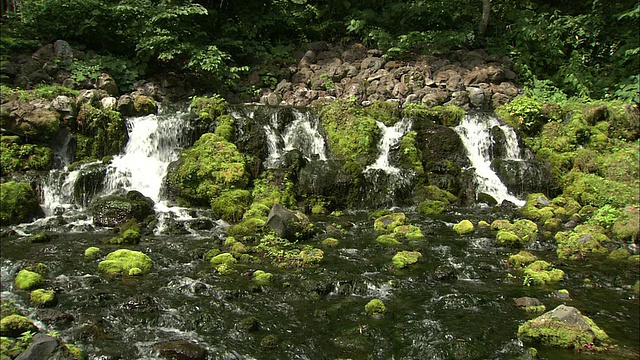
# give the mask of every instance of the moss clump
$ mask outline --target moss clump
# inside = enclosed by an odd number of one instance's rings
[[[336,157],[347,161],[349,167],[362,168],[362,164],[368,164],[374,161],[377,151],[377,145],[381,132],[374,117],[367,115],[363,108],[355,106],[351,103],[346,101],[337,100],[323,106],[319,112],[323,127],[326,130],[328,138],[328,147],[331,153]]]
[[[260,178],[254,181],[254,186],[252,192],[253,200],[255,205],[264,206],[266,209],[265,219],[269,211],[276,203],[280,204],[286,208],[295,208],[296,204],[295,187],[289,175],[274,171],[265,171],[260,177]]]
[[[423,122],[453,127],[458,125],[465,115],[465,111],[458,106],[450,105],[429,107],[423,104],[409,104],[403,108],[402,116],[413,119],[414,123]]]
[[[620,217],[617,218],[612,228],[612,234],[614,238],[625,241],[631,241],[635,242],[638,240],[640,233],[640,207],[631,205],[624,208]]]
[[[424,237],[419,227],[414,225],[402,225],[394,228],[393,233],[397,235],[403,236],[408,239],[410,240],[414,240],[423,239]]]
[[[300,246],[293,243],[286,239],[271,234],[261,237],[259,244],[253,248],[265,257],[271,260],[274,265],[287,268],[301,268],[315,266],[323,260],[324,252],[317,248],[307,245]]]
[[[375,231],[384,232],[392,232],[395,228],[399,226],[404,225],[406,218],[405,214],[401,212],[397,212],[399,213],[394,213],[382,216],[378,218],[374,221],[374,227]]]
[[[326,238],[328,239],[324,239],[321,243],[323,246],[331,248],[337,247],[339,244],[339,240],[334,238]]]
[[[609,340],[607,334],[602,330],[590,319],[580,313],[577,309],[563,305],[560,305],[555,309],[525,323],[518,328],[518,337],[525,341],[532,342],[537,342],[546,345],[564,348],[574,348],[579,349],[585,344],[591,344],[600,345]]]
[[[375,241],[380,244],[386,246],[392,247],[401,245],[402,243],[396,239],[395,234],[383,234],[379,236],[378,236]]]
[[[565,274],[562,270],[554,268],[551,264],[543,260],[538,260],[526,266],[524,270],[525,278],[523,282],[524,285],[542,285],[559,282],[563,279]]]
[[[77,161],[101,159],[106,156],[119,154],[125,146],[128,139],[128,134],[125,122],[122,118],[120,113],[115,111],[104,109],[98,109],[88,104],[86,104],[81,107],[77,117],[77,140],[76,159]]]
[[[609,254],[608,258],[615,261],[624,261],[628,260],[631,255],[628,250],[623,248],[620,248],[613,251]]]
[[[45,231],[41,231],[36,234],[29,237],[28,240],[31,243],[43,243],[50,242],[53,238],[54,236],[50,234]]]
[[[32,321],[26,317],[19,315],[10,315],[3,318],[0,322],[0,335],[5,336],[17,338],[22,334],[29,331],[34,332],[38,330]]]
[[[98,270],[109,275],[129,275],[132,269],[137,268],[141,270],[141,272],[134,270],[133,273],[139,273],[135,275],[150,273],[152,266],[152,261],[150,257],[141,252],[124,249],[119,249],[107,255],[105,259],[98,264]]]
[[[598,255],[605,255],[609,251],[603,246],[611,241],[604,233],[604,229],[600,227],[587,224],[578,225],[578,226],[569,232],[559,232],[554,236],[557,243],[557,248],[556,253],[560,259],[582,260],[589,256]]]
[[[56,305],[57,301],[54,290],[37,289],[31,292],[30,297],[31,302],[38,306],[43,307],[51,306]]]
[[[212,217],[213,216],[229,222],[236,222],[241,220],[251,201],[251,193],[247,190],[228,190],[224,191],[218,196],[211,200]]]
[[[553,217],[554,215],[554,208],[551,202],[544,194],[538,193],[534,193],[528,195],[524,206],[519,209],[518,211],[520,215],[530,220],[543,222]]]
[[[401,165],[405,168],[412,169],[415,174],[419,177],[424,174],[424,168],[422,162],[423,156],[422,151],[418,148],[416,140],[417,132],[415,131],[408,131],[402,138],[400,142]]]
[[[222,264],[226,264],[228,266],[236,265],[237,261],[231,253],[221,253],[221,254],[214,256],[210,261],[211,265],[215,265],[214,266]]]
[[[90,247],[85,250],[84,255],[85,259],[91,260],[97,258],[99,255],[100,249],[97,247]]]
[[[20,138],[16,136],[1,136],[0,147],[0,176],[5,176],[17,171],[38,170],[50,170],[53,165],[53,151],[48,146],[33,144],[19,144]]]
[[[447,207],[447,205],[445,202],[437,200],[427,200],[420,203],[417,208],[418,213],[424,216],[431,216],[439,214],[445,211]]]
[[[279,339],[276,334],[275,336],[274,334],[270,334],[268,335],[267,335],[261,339],[260,344],[263,348],[274,348],[278,347]]]
[[[453,230],[454,230],[460,235],[468,234],[474,232],[475,229],[473,223],[472,225],[471,221],[465,219],[454,225],[453,226]]]
[[[616,181],[606,179],[595,174],[588,174],[578,171],[573,171],[567,175],[567,181],[569,184],[565,189],[565,194],[572,197],[578,201],[583,205],[592,205],[597,207],[601,207],[608,204],[617,207],[623,207],[629,204],[638,204],[639,198],[637,188],[628,184]]]
[[[542,104],[535,100],[527,96],[519,96],[507,104],[499,107],[494,111],[510,125],[516,129],[528,135],[534,135],[538,133],[546,121],[543,110]]]
[[[505,230],[501,230],[496,234],[496,238],[498,242],[498,244],[502,245],[511,246],[519,246],[521,241],[521,240],[516,234],[511,231]]]
[[[5,183],[0,184],[0,202],[3,206],[0,206],[0,222],[4,225],[9,225],[27,221],[34,218],[42,213],[39,205],[38,198],[29,183],[25,182],[10,181]]]
[[[73,344],[64,344],[64,345],[71,355],[73,356],[74,360],[83,360],[87,359],[87,356],[84,350]]]
[[[246,170],[245,157],[237,150],[236,146],[217,135],[210,133],[204,134],[191,148],[185,150],[181,153],[180,164],[176,171],[169,173],[168,182],[179,190],[180,196],[196,205],[211,205],[211,201],[221,195],[223,191],[235,189],[244,189],[248,183],[249,176]]]
[[[371,299],[365,306],[365,312],[368,316],[375,317],[382,317],[387,313],[387,309],[385,305],[382,300],[378,299]]]
[[[501,219],[497,219],[499,220],[494,220],[491,224],[491,229],[496,230],[508,230],[512,225],[510,221],[509,220]]]
[[[255,282],[260,285],[267,285],[271,283],[273,276],[272,274],[261,270],[256,270],[253,274],[252,279],[253,277],[254,283]]]
[[[16,275],[14,282],[14,286],[18,289],[23,290],[30,290],[43,285],[44,283],[44,279],[42,275],[38,273],[24,269]]]
[[[513,267],[517,268],[521,268],[526,266],[536,261],[537,257],[531,253],[527,251],[520,251],[520,253],[509,256],[508,260],[508,264]]]
[[[400,269],[407,267],[418,262],[422,258],[422,254],[420,252],[412,251],[401,251],[392,257],[392,262],[395,268]]]
[[[210,97],[194,97],[190,104],[190,110],[191,114],[204,120],[211,122],[215,120],[219,117],[225,114],[228,106],[228,104],[223,98],[218,95],[214,95]]]

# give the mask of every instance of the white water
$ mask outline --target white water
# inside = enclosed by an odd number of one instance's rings
[[[41,207],[47,217],[55,215],[56,209],[62,209],[66,210],[72,207],[74,202],[73,196],[74,190],[74,185],[81,171],[78,170],[68,173],[58,170],[53,170],[48,173],[47,179],[43,181],[42,190],[42,203]]]
[[[113,158],[105,182],[105,192],[109,193],[121,189],[138,191],[156,202],[160,202],[160,190],[167,171],[167,166],[172,162],[178,159],[179,151],[184,142],[188,125],[186,113],[179,112],[166,115],[150,115],[126,119],[129,133],[129,140],[122,154]]]
[[[326,161],[325,143],[324,139],[318,131],[319,121],[313,117],[309,112],[303,112],[293,109],[295,120],[285,128],[283,136],[284,146],[284,150],[288,151],[296,149],[300,151],[306,158],[311,159],[315,157],[319,160]]]
[[[412,124],[410,118],[403,118],[391,127],[388,127],[380,121],[375,121],[383,134],[381,141],[378,146],[379,150],[379,156],[375,162],[365,168],[365,172],[376,169],[380,169],[389,174],[398,174],[401,170],[389,163],[389,154],[392,147],[398,144],[403,136],[410,128]]]
[[[496,117],[492,115],[480,114],[467,114],[455,130],[460,136],[467,151],[470,160],[475,170],[476,178],[478,182],[478,192],[483,192],[489,194],[500,203],[505,200],[509,201],[519,206],[523,206],[525,202],[512,195],[496,174],[491,168],[490,149],[492,139],[490,131],[494,126],[500,126]],[[507,138],[507,159],[520,159],[517,138],[513,129],[505,126],[501,126]]]

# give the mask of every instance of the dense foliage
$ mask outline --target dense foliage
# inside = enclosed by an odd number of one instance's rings
[[[70,42],[74,47],[87,50],[85,59],[76,59],[70,71],[77,76],[93,76],[101,69],[108,70],[125,89],[138,77],[168,70],[187,72],[201,85],[215,89],[238,86],[241,72],[258,68],[262,86],[275,86],[274,77],[281,66],[291,61],[294,52],[301,44],[318,40],[337,42],[361,42],[384,50],[388,58],[403,58],[418,53],[437,54],[460,48],[481,48],[511,56],[531,95],[542,100],[549,97],[616,98],[638,101],[639,36],[640,8],[636,0],[623,0],[610,3],[596,0],[587,4],[581,1],[553,3],[536,0],[519,1],[505,0],[491,2],[491,12],[483,14],[483,2],[454,0],[445,2],[418,0],[393,1],[335,0],[324,1],[302,0],[282,0],[230,2],[203,0],[116,0],[107,2],[94,0],[24,0],[19,2],[8,1],[9,9],[3,9],[0,65],[6,62],[10,53],[32,49],[40,44],[62,39]],[[482,18],[489,20],[486,29],[478,30]],[[245,85],[247,92],[254,90]]]

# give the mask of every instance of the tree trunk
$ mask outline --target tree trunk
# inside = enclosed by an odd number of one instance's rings
[[[491,0],[483,0],[483,6],[482,17],[479,26],[479,35],[482,36],[485,34],[488,26],[491,9]]]

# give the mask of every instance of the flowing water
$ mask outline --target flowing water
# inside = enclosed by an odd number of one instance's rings
[[[475,114],[467,114],[455,129],[461,138],[466,149],[470,160],[475,172],[478,185],[477,192],[489,194],[500,203],[505,200],[509,201],[519,206],[524,205],[524,201],[516,197],[509,192],[507,188],[497,175],[491,168],[491,159],[490,148],[492,144],[491,129],[495,126],[500,126],[497,118],[490,114],[477,113]],[[501,126],[507,138],[506,146],[507,160],[520,159],[517,138],[511,128],[505,126]]]
[[[365,172],[375,169],[380,169],[390,174],[399,174],[401,170],[400,168],[391,165],[389,161],[389,155],[392,147],[396,146],[404,135],[411,127],[412,123],[410,118],[403,118],[392,126],[388,127],[383,123],[379,121],[375,121],[381,130],[383,135],[378,147],[379,149],[379,155],[375,162],[365,168]]]
[[[518,326],[533,316],[515,307],[513,297],[536,296],[550,309],[564,302],[553,296],[554,291],[565,287],[574,299],[566,302],[590,317],[614,339],[615,348],[599,355],[537,346],[542,359],[639,359],[640,306],[631,288],[637,277],[637,268],[604,260],[555,264],[567,273],[566,281],[552,286],[524,286],[522,274],[505,266],[505,260],[515,250],[499,247],[491,230],[460,237],[451,226],[462,219],[489,221],[510,216],[487,209],[458,209],[436,218],[421,217],[410,208],[404,209],[410,223],[419,227],[426,237],[388,249],[376,243],[373,222],[366,212],[351,212],[341,217],[319,216],[311,218],[321,233],[304,243],[324,249],[324,260],[316,267],[287,270],[270,263],[258,253],[250,253],[256,261],[238,263],[235,274],[218,275],[202,256],[213,247],[224,251],[224,226],[192,227],[185,234],[165,235],[163,217],[188,222],[205,220],[206,215],[192,209],[157,210],[162,207],[160,185],[168,163],[174,159],[182,143],[180,128],[186,126],[179,114],[129,119],[130,141],[123,155],[114,159],[103,194],[120,186],[138,191],[161,202],[156,207],[160,221],[154,234],[144,236],[139,245],[126,247],[146,253],[153,259],[153,272],[139,277],[106,277],[97,271],[98,262],[119,246],[103,243],[114,235],[112,229],[95,228],[71,194],[73,180],[80,173],[52,172],[51,187],[59,190],[47,200],[51,213],[61,206],[77,206],[75,226],[48,227],[40,223],[3,232],[0,248],[0,289],[2,298],[15,301],[45,331],[57,331],[62,338],[83,347],[91,359],[160,359],[158,344],[182,339],[206,351],[208,359],[518,359],[531,344],[522,344],[516,336]],[[66,313],[68,321],[51,321],[51,312],[31,306],[27,293],[13,289],[13,278],[22,267],[40,262],[48,267],[46,288],[55,289],[59,301],[54,310],[60,320]],[[298,147],[296,138],[317,144],[300,150],[305,156],[323,159],[325,146],[319,146],[317,123],[304,115],[285,126],[274,120],[267,125],[280,140],[276,141],[278,152]],[[408,269],[394,270],[390,260],[397,250],[421,251],[424,259]],[[390,312],[377,320],[365,315],[364,306],[372,298],[382,299]],[[29,244],[25,235],[44,228],[56,235],[50,243]],[[250,275],[256,270],[270,271],[274,276],[271,285],[256,285]],[[84,260],[84,250],[91,246],[101,247],[99,259]],[[320,242],[331,235],[341,241],[336,248],[323,248]],[[541,258],[556,263],[553,250],[534,251]],[[459,130],[471,135],[474,124],[467,118]],[[381,148],[382,155],[397,142],[390,136]],[[543,239],[531,249],[550,249],[549,239]],[[380,159],[381,168],[369,171],[376,174],[392,165]],[[393,132],[407,131],[410,125],[404,124]],[[277,341],[266,341],[268,335],[276,335]]]

